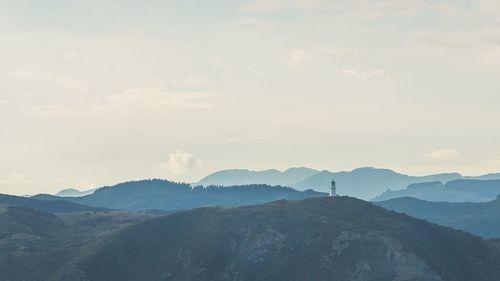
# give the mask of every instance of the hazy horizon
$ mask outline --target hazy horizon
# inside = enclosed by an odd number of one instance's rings
[[[357,169],[365,169],[363,168],[389,170],[397,173],[410,176],[427,176],[450,173],[458,173],[453,171],[440,173],[418,174],[405,174],[404,172],[382,167],[377,167],[361,166],[353,169],[339,170],[318,169],[309,167],[299,166],[282,169],[271,168],[265,169],[259,169],[235,168],[231,168],[213,171],[193,181],[185,181],[162,177],[138,178],[126,178],[115,181],[110,181],[95,185],[83,186],[56,186],[34,193],[6,193],[6,194],[27,196],[25,195],[50,194],[55,194],[66,189],[74,189],[80,191],[86,191],[107,186],[113,186],[122,183],[137,181],[157,179],[165,180],[173,182],[192,184],[196,184],[206,177],[220,171],[235,170],[247,170],[253,172],[260,172],[272,170],[276,170],[280,172],[284,172],[289,169],[300,168],[308,168],[320,171],[328,171],[333,173],[340,172],[350,172]],[[459,173],[462,177],[469,177],[482,176],[493,173],[470,175]],[[316,191],[321,191],[322,187],[312,188]],[[260,184],[264,182],[254,182]],[[386,189],[390,189],[389,185]],[[342,190],[342,192],[346,192],[346,190]]]
[[[297,0],[137,1],[24,1],[0,1],[0,193],[19,194],[52,193],[64,188],[86,189],[134,179],[157,178],[193,182],[214,171],[235,168],[258,170],[301,166],[338,171],[370,166],[387,168],[410,175],[456,172],[470,176],[500,172],[500,79],[500,2],[491,0],[468,1],[322,0]]]

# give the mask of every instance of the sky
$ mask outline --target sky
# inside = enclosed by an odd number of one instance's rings
[[[51,0],[0,0],[0,193],[21,194],[52,193],[64,188],[87,189],[134,179],[157,178],[193,182],[214,171],[230,168],[266,169],[302,166],[337,171],[366,166],[383,167],[414,175],[448,172],[476,175],[500,171],[500,2],[495,0],[149,0],[142,1]]]

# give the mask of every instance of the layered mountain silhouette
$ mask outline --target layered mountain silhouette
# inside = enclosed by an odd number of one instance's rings
[[[414,184],[409,185],[406,189],[396,190],[388,190],[382,194],[374,198],[373,201],[382,201],[402,197],[412,197],[429,201],[462,202],[484,202],[494,200],[500,193],[500,180],[454,180],[446,183],[439,182],[430,182]]]
[[[279,201],[263,205],[234,208],[202,208],[147,221],[125,229],[109,239],[104,240],[80,254],[68,264],[60,266],[56,280],[87,281],[115,281],[197,280],[214,281],[228,280],[249,281],[355,280],[471,281],[495,281],[500,275],[500,250],[495,244],[472,235],[389,211],[358,199],[339,197],[335,198],[317,198],[291,202]]]
[[[413,217],[424,219],[431,222],[470,232],[474,234],[489,238],[500,237],[500,198],[489,202],[475,203],[432,202],[422,200],[408,197],[404,197],[374,203],[388,209],[407,214]]]
[[[298,200],[311,197],[317,197],[326,196],[326,194],[313,191],[298,191],[290,187],[274,186],[259,184],[240,186],[212,186],[204,187],[200,186],[194,187],[188,184],[176,183],[164,180],[145,180],[123,183],[113,186],[100,188],[92,194],[81,197],[60,197],[49,195],[37,195],[32,198],[42,200],[61,200],[91,206],[133,211],[144,210],[151,210],[174,211],[191,209],[200,207],[217,206],[236,206],[260,204],[283,199],[292,200]]]
[[[194,187],[201,185],[206,186],[220,186],[228,187],[232,186],[253,185],[287,186],[301,191],[311,189],[321,192],[328,192],[333,179],[337,182],[339,194],[351,196],[367,200],[384,200],[404,196],[412,196],[411,193],[398,192],[415,183],[435,183],[440,182],[444,184],[457,179],[468,179],[485,180],[500,179],[500,174],[489,174],[477,177],[465,177],[457,173],[447,173],[417,177],[398,173],[388,169],[381,169],[368,167],[360,168],[350,171],[332,172],[325,170],[321,171],[303,167],[288,169],[282,172],[274,169],[259,171],[253,171],[245,169],[235,169],[218,171],[205,177],[198,182],[190,185]],[[96,189],[81,191],[72,188],[62,190],[54,196],[61,197],[80,197],[91,195]],[[470,198],[465,196],[458,196],[450,201],[487,201],[495,197],[488,197],[480,199],[482,195],[471,194]],[[444,197],[444,202],[449,200]],[[378,197],[383,193],[385,193],[382,197]]]
[[[184,211],[161,217],[141,213],[112,211],[64,213],[52,214],[24,207],[0,205],[0,280],[11,281],[101,281],[214,280],[262,281],[301,280],[357,280],[470,281],[495,280],[500,274],[500,244],[464,232],[437,225],[388,210],[358,199],[347,197],[319,197],[292,201],[281,200],[261,205],[234,207],[210,207]],[[477,205],[455,205],[450,214],[478,214]],[[498,217],[498,202],[492,202],[489,211]],[[433,215],[432,208],[428,204],[417,208],[426,212]],[[412,205],[403,201],[404,206]]]
[[[303,168],[291,168],[284,171],[284,172],[274,169],[259,171],[253,171],[245,169],[238,169],[224,170],[216,172],[207,176],[198,182],[197,185],[204,185],[208,186],[212,185],[223,186],[229,186],[253,184],[264,184],[273,185],[290,186],[306,178],[308,178],[318,173],[317,169]]]
[[[0,194],[0,204],[5,205],[31,208],[37,210],[52,213],[62,213],[83,212],[90,211],[94,212],[101,211],[110,211],[106,208],[92,207],[70,202],[55,200],[51,200],[47,201],[10,195]]]
[[[467,177],[472,179],[487,180],[500,179],[500,173],[489,173],[491,174],[487,174],[476,177]]]
[[[61,197],[80,197],[91,194],[97,189],[86,190],[84,191],[80,191],[76,189],[70,188],[66,189],[64,189],[60,191],[56,194],[54,195]]]
[[[326,170],[320,171],[304,168],[289,169],[284,172],[280,172],[276,170],[257,171],[241,170],[226,170],[217,172],[202,179],[196,184],[207,185],[233,185],[253,183],[278,184],[293,187],[300,190],[312,189],[323,192],[328,192],[332,179],[334,179],[339,187],[338,192],[342,195],[346,195],[369,200],[389,189],[402,189],[413,183],[436,181],[445,182],[465,178],[457,173],[448,173],[417,177],[401,174],[388,169],[382,169],[367,167],[365,168],[359,168],[351,171],[331,172]],[[491,174],[483,177],[488,178],[500,178],[500,174]]]

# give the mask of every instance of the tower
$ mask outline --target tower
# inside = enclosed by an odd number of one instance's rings
[[[337,196],[336,189],[337,189],[336,184],[334,180],[332,180],[330,189],[330,193],[329,196],[331,197],[335,197]]]

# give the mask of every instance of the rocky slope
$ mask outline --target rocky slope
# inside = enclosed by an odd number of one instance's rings
[[[57,215],[23,207],[0,205],[0,281],[35,281],[60,280],[57,273],[60,269],[71,265],[74,258],[83,253],[97,240],[112,234],[121,229],[153,217],[146,214],[137,214],[122,212],[105,212],[61,213]]]
[[[205,208],[179,213],[145,222],[126,229],[110,239],[103,241],[91,253],[79,258],[77,265],[60,274],[73,278],[57,280],[86,280],[90,281],[137,280],[149,281],[202,280],[265,281],[298,280],[351,280],[466,281],[497,280],[500,276],[500,251],[492,243],[475,236],[396,213],[357,199],[342,197],[338,198],[317,198],[300,201],[280,201],[263,205],[234,208]]]

